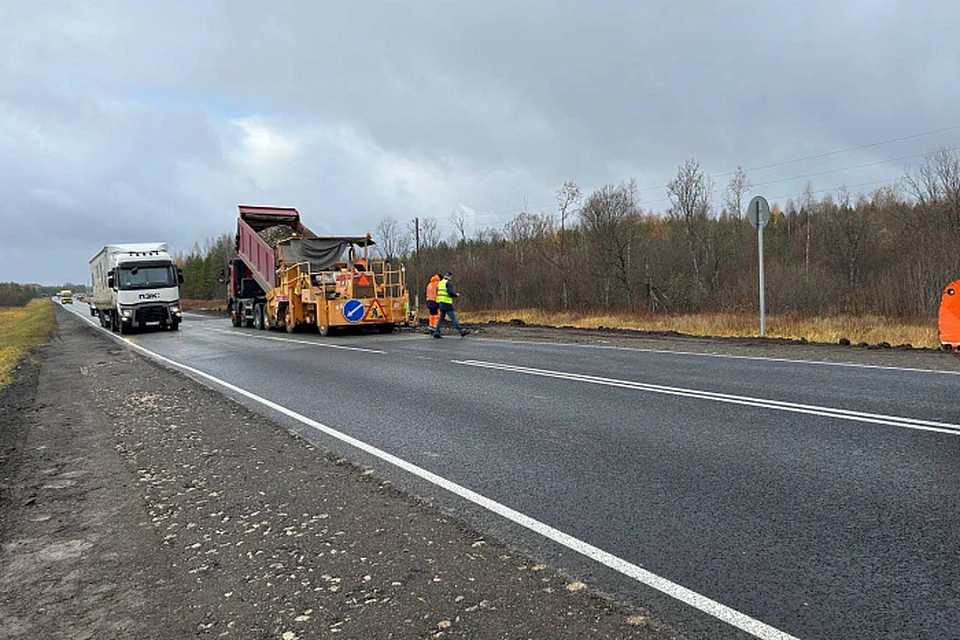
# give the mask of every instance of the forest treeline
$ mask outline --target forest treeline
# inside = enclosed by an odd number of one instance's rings
[[[457,232],[444,239],[436,218],[420,218],[416,226],[388,217],[381,219],[373,234],[381,256],[406,262],[413,292],[419,292],[431,273],[454,270],[463,306],[491,309],[608,310],[636,313],[686,313],[757,310],[758,304],[757,234],[742,213],[753,192],[749,177],[739,168],[716,203],[714,183],[695,160],[687,160],[668,184],[669,206],[662,214],[645,209],[635,182],[630,179],[585,193],[571,180],[561,186],[554,211],[522,212],[502,227],[483,229],[468,236],[462,210],[449,217]],[[902,318],[928,317],[936,312],[943,286],[960,277],[960,158],[954,150],[942,148],[928,155],[916,170],[908,170],[900,183],[883,186],[868,194],[854,194],[843,188],[819,195],[809,182],[801,196],[772,204],[772,216],[764,232],[767,312],[807,315],[872,314]],[[226,294],[217,277],[233,253],[233,233],[227,233],[178,258],[185,275],[183,298],[216,298]]]

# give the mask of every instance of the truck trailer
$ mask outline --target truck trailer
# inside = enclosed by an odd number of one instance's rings
[[[142,328],[151,324],[177,331],[182,318],[178,286],[183,282],[182,270],[173,263],[166,243],[107,244],[90,261],[90,267],[93,295],[90,304],[91,314],[99,317],[101,326],[124,334],[136,327]]]
[[[402,264],[395,266],[384,260],[372,260],[368,250],[375,244],[370,236],[316,236],[301,221],[299,212],[294,208],[252,206],[240,205],[237,225],[236,246],[238,256],[230,265],[227,304],[233,326],[254,327],[258,329],[282,328],[291,333],[301,327],[315,326],[324,337],[337,328],[356,326],[374,327],[384,333],[392,332],[398,324],[411,324],[409,295],[405,281],[405,269]],[[274,243],[267,241],[273,231]]]

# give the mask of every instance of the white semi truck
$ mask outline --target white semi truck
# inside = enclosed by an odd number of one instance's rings
[[[183,282],[182,270],[176,266],[168,252],[168,245],[164,243],[106,244],[90,262],[90,266],[93,295],[91,301],[91,314],[99,317],[101,326],[125,334],[133,329],[153,325],[177,331],[182,318],[179,294],[179,284]]]

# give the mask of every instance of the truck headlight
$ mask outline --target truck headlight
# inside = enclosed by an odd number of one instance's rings
[[[175,315],[179,315],[181,311],[179,307],[180,306],[174,305],[170,307],[170,312]]]
[[[128,318],[132,316],[132,311],[129,309],[122,309],[121,311],[121,315]]]

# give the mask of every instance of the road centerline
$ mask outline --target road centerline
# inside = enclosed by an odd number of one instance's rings
[[[855,411],[846,409],[789,402],[662,385],[589,375],[473,360],[450,360],[455,364],[473,367],[570,381],[668,395],[796,413],[829,417],[845,420],[920,430],[960,436],[960,424],[956,424],[906,417]]]

